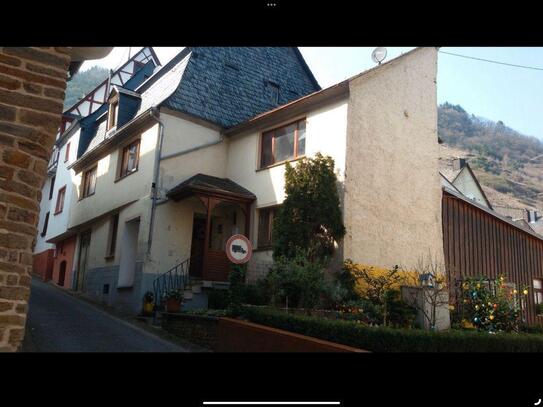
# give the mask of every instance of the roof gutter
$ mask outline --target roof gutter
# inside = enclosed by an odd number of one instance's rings
[[[229,128],[224,131],[224,136],[231,136],[245,133],[256,130],[260,130],[268,126],[273,125],[279,121],[290,119],[295,116],[305,114],[312,110],[327,104],[346,98],[349,93],[349,81],[346,80],[327,88],[305,96],[269,111],[265,112],[239,124]]]

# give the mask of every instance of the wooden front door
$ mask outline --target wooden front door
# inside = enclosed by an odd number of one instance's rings
[[[87,231],[81,234],[79,256],[79,262],[77,276],[77,281],[76,290],[84,292],[86,288],[85,280],[87,265],[88,253],[90,245],[91,235],[91,231]]]
[[[192,240],[191,247],[191,254],[189,274],[192,276],[201,278],[202,276],[203,263],[205,243],[206,227],[206,219],[204,218],[195,216],[193,222]]]

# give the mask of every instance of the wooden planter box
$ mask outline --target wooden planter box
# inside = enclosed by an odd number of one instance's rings
[[[218,325],[218,339],[216,351],[221,352],[367,352],[360,349],[315,338],[250,322],[228,318],[220,318]]]
[[[231,318],[203,316],[196,315],[163,313],[162,318],[162,327],[166,331],[192,343],[217,352],[367,352],[360,349],[295,333],[250,322]]]

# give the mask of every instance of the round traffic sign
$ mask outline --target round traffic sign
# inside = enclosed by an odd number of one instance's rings
[[[250,259],[252,255],[252,247],[251,243],[247,237],[240,234],[236,234],[229,238],[226,244],[226,255],[230,261],[236,264],[240,264],[247,263]]]

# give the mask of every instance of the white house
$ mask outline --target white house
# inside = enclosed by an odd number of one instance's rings
[[[77,199],[73,178],[75,174],[68,167],[80,157],[88,145],[89,133],[93,133],[94,122],[108,109],[105,103],[114,86],[123,86],[128,89],[133,89],[149,77],[160,64],[152,48],[145,47],[124,63],[105,80],[63,113],[62,120],[48,167],[48,175],[42,190],[38,228],[38,233],[34,250],[34,272],[45,280],[51,279],[61,287],[72,288],[72,279],[73,261],[76,250],[77,236],[67,229],[72,205]]]
[[[225,242],[234,233],[244,233],[256,249],[247,270],[250,280],[263,276],[271,262],[271,225],[275,209],[284,201],[284,164],[319,152],[334,157],[347,234],[338,251],[338,262],[347,259],[378,266],[412,265],[429,251],[443,257],[441,222],[441,188],[438,167],[436,80],[437,49],[422,47],[322,91],[296,48],[188,48],[133,91],[117,87],[110,93],[108,114],[97,120],[97,129],[85,152],[67,168],[74,170],[74,196],[67,231],[78,235],[75,288],[122,310],[134,313],[140,310],[143,295],[161,275],[173,269],[191,280],[201,281],[204,287],[225,284],[230,267],[224,251]]]

